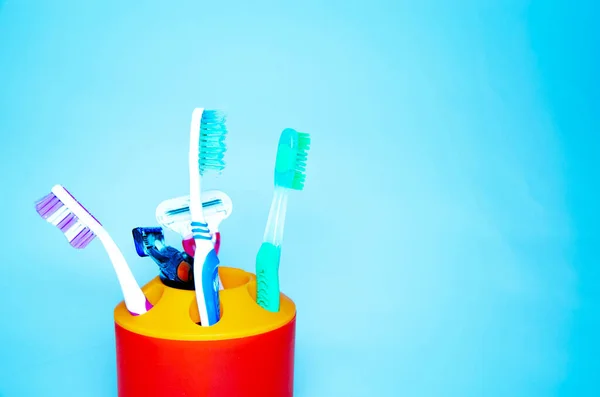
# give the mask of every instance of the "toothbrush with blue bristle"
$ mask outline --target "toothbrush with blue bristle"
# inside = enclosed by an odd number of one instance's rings
[[[256,258],[257,296],[257,303],[266,310],[273,312],[279,311],[280,301],[279,275],[278,275],[288,194],[292,190],[302,190],[304,186],[307,156],[310,145],[310,135],[287,128],[282,132],[279,141],[274,174],[274,182],[275,188],[262,244]]]
[[[191,229],[196,246],[194,254],[194,275],[195,291],[201,326],[211,326],[219,321],[220,313],[218,268],[219,260],[215,251],[210,231],[203,212],[201,192],[201,178],[208,171],[220,172],[225,168],[224,155],[226,150],[225,139],[227,132],[225,125],[225,114],[219,111],[196,108],[192,114],[190,133],[189,166],[190,180],[190,206]]]

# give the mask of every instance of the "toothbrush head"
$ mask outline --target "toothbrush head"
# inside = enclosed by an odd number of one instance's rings
[[[278,147],[274,175],[275,185],[289,189],[302,190],[304,186],[306,174],[306,166],[308,151],[310,148],[310,134],[298,132],[290,128],[286,128],[281,134]]]
[[[94,223],[101,227],[100,222],[82,205],[71,194],[67,189],[60,185],[55,185],[50,193],[35,203],[36,210],[40,216],[48,222],[59,228],[64,234],[71,246],[77,249],[83,249],[96,237],[96,233],[89,227]]]
[[[132,233],[137,254],[141,257],[145,257],[150,255],[149,250],[153,247],[159,249],[165,246],[164,236],[161,227],[139,227],[133,229]]]
[[[226,118],[223,112],[215,110],[203,110],[200,122],[199,154],[198,163],[200,175],[204,175],[205,171],[215,171],[219,173],[225,168],[224,155],[226,149],[225,138],[227,134],[227,130],[225,124]]]

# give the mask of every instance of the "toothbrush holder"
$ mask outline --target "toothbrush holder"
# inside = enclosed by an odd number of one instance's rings
[[[123,302],[117,305],[114,311],[117,365],[118,397],[252,397],[257,396],[293,397],[293,388],[296,310],[294,302],[282,293],[280,311],[275,313],[264,310],[256,302],[256,279],[254,274],[236,268],[220,267],[219,272],[224,289],[220,291],[221,319],[215,325],[207,327],[199,326],[199,317],[194,291],[177,289],[165,286],[157,276],[142,288],[153,307],[149,312],[139,316],[130,315]]]

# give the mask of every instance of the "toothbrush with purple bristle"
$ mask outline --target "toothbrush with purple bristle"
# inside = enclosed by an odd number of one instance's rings
[[[112,263],[122,290],[126,307],[132,315],[139,315],[145,313],[152,308],[152,304],[148,301],[133,275],[122,253],[112,238],[96,218],[92,215],[61,185],[55,185],[49,194],[36,202],[36,209],[40,216],[48,222],[59,228],[64,234],[71,246],[77,249],[83,249],[97,236],[103,245]]]

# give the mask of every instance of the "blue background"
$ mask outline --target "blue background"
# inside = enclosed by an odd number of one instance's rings
[[[287,126],[313,134],[306,187],[290,199],[280,276],[283,289],[298,305],[296,396],[597,396],[600,347],[598,246],[599,161],[598,6],[592,1],[391,1],[213,2],[31,1],[0,0],[0,147],[3,256],[0,309],[0,397],[116,396],[112,309],[122,298],[112,267],[100,243],[95,242],[82,252],[71,249],[62,235],[38,217],[32,204],[58,182],[66,186],[108,229],[125,254],[140,284],[156,276],[153,262],[136,256],[131,239],[132,227],[154,225],[154,207],[164,199],[188,193],[186,157],[191,110],[197,106],[222,109],[229,113],[228,169],[205,186],[227,190],[234,202],[233,216],[223,223],[222,264],[252,270],[272,195],[272,170],[278,134]]]

